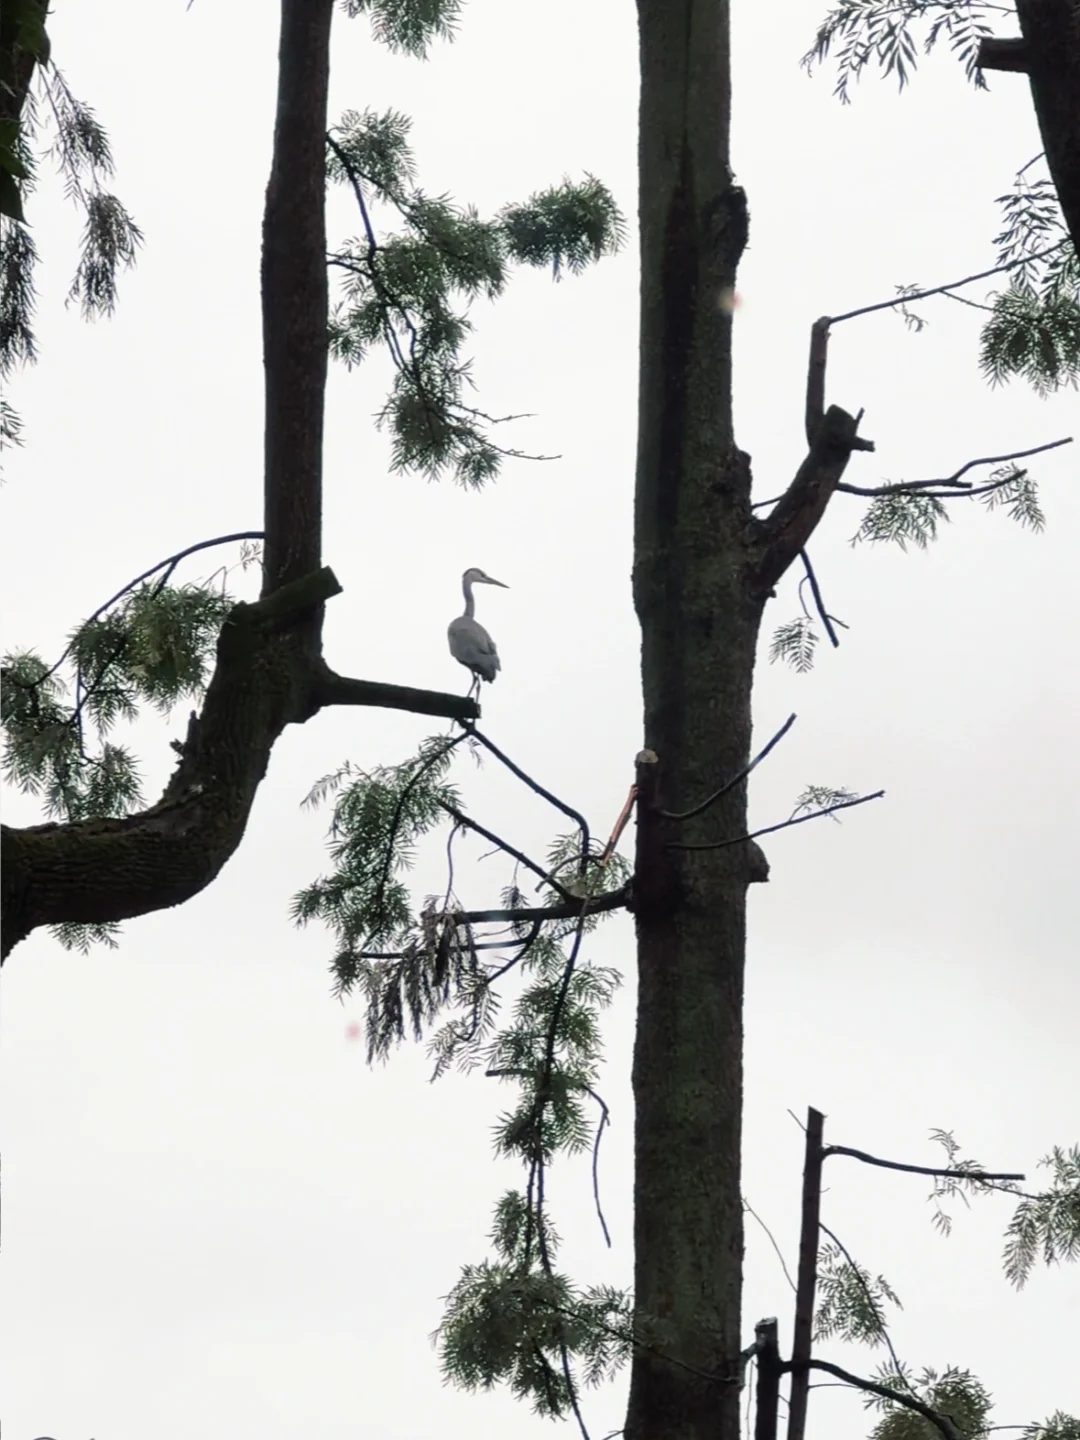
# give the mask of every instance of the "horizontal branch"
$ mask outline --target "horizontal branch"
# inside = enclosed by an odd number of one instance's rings
[[[794,559],[804,549],[842,478],[852,453],[856,450],[873,451],[874,443],[857,436],[860,416],[852,416],[838,406],[830,406],[806,455],[786,492],[779,500],[775,509],[762,524],[759,542],[760,554],[756,567],[758,587],[765,594],[769,593]]]
[[[830,1362],[816,1359],[801,1362],[798,1368],[821,1371],[832,1375],[855,1388],[891,1401],[920,1415],[933,1425],[948,1440],[961,1440],[960,1433],[950,1418],[940,1413],[916,1397],[904,1393],[872,1380],[857,1376]],[[790,1361],[783,1368],[793,1374],[796,1367]]]
[[[977,69],[1018,73],[1027,73],[1030,62],[1030,52],[1027,43],[1022,37],[1010,38],[988,37],[983,38],[980,42],[976,58]]]
[[[480,712],[476,701],[466,696],[364,680],[341,676],[327,667],[318,671],[314,686],[314,699],[320,709],[332,706],[366,706],[396,709],[410,713],[441,717],[464,721],[476,718]]]
[[[670,842],[666,848],[689,851],[702,851],[719,849],[754,840],[763,835],[769,834],[829,815],[837,811],[858,806],[884,796],[885,790],[880,790],[871,794],[825,807],[805,815],[793,817],[786,821],[762,828],[734,838],[714,842],[694,843]]]
[[[631,891],[628,883],[613,891],[603,893],[584,901],[578,898],[573,898],[562,903],[544,907],[525,907],[455,912],[455,918],[461,923],[481,924],[494,923],[528,923],[580,918],[584,912],[585,917],[629,906]]]
[[[928,1167],[886,1160],[849,1147],[833,1145],[823,1147],[823,1159],[833,1154],[855,1158],[870,1165],[908,1173],[947,1178],[968,1178],[988,1182],[1022,1182],[1027,1177],[1020,1173],[996,1173],[968,1169]]]
[[[887,494],[920,492],[940,487],[944,489],[954,489],[963,497],[997,487],[1000,482],[976,490],[972,483],[962,481],[960,477],[973,468],[991,465],[999,465],[1056,449],[1073,442],[1073,437],[1069,436],[1028,449],[995,456],[975,458],[967,462],[949,477],[909,482],[902,481],[880,487],[862,487],[841,483],[836,487],[840,492],[875,498]]]

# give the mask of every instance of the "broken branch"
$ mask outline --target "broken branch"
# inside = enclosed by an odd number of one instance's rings
[[[842,478],[852,453],[856,450],[873,451],[873,442],[857,436],[861,414],[853,417],[838,406],[830,406],[810,445],[809,452],[787,490],[762,526],[764,543],[757,570],[758,588],[766,594],[770,592],[796,556],[804,549]]]

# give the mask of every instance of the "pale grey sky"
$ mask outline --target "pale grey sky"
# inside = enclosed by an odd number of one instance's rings
[[[541,1435],[551,1428],[502,1393],[472,1398],[442,1387],[428,1338],[461,1265],[485,1257],[492,1203],[517,1173],[490,1158],[490,1127],[508,1095],[478,1076],[428,1086],[424,1052],[408,1047],[375,1072],[344,1032],[361,1007],[329,998],[330,937],[290,927],[289,897],[324,868],[325,816],[297,808],[312,781],[347,758],[362,766],[402,759],[436,726],[414,717],[358,710],[325,714],[279,743],[242,847],[214,887],[182,909],[127,924],[119,952],[68,955],[43,934],[18,947],[4,970],[1,1008],[5,1195],[2,1405],[9,1440],[286,1440],[299,1434],[405,1440]],[[786,1110],[825,1109],[830,1140],[930,1164],[929,1127],[950,1127],[983,1164],[1029,1171],[1052,1144],[1080,1140],[1076,714],[1076,453],[1067,448],[1036,461],[1049,528],[1036,537],[999,515],[961,512],[929,555],[848,547],[859,506],[836,504],[811,549],[830,607],[852,627],[806,678],[761,661],[755,711],[763,739],[794,709],[800,721],[752,786],[754,820],[780,820],[808,782],[888,791],[885,801],[768,839],[773,881],[750,896],[745,1193],[794,1262],[802,1139]],[[257,253],[275,85],[276,6],[96,1],[57,9],[53,57],[111,132],[123,195],[147,238],[113,321],[87,326],[63,306],[79,222],[47,179],[31,210],[41,254],[40,364],[11,387],[28,429],[2,494],[4,641],[56,654],[69,628],[127,579],[186,542],[259,524],[262,414]],[[543,466],[517,462],[482,496],[387,473],[388,444],[371,423],[389,374],[382,360],[329,381],[326,558],[347,588],[328,608],[327,655],[342,672],[436,689],[464,686],[444,643],[463,568],[479,564],[513,587],[480,597],[505,668],[485,697],[485,729],[522,764],[606,829],[623,803],[640,737],[637,628],[629,588],[636,384],[636,262],[634,244],[579,280],[522,275],[496,307],[476,307],[476,376],[486,410],[534,412],[514,442],[562,457]],[[942,53],[906,95],[868,78],[847,110],[797,68],[819,10],[784,0],[736,7],[734,163],[752,209],[736,331],[738,431],[762,497],[783,488],[801,458],[804,361],[813,318],[889,297],[901,282],[940,283],[991,264],[995,197],[1039,147],[1024,80],[1000,75],[979,95]],[[471,0],[458,41],[421,65],[375,48],[363,23],[337,22],[331,109],[396,106],[412,116],[423,185],[491,210],[571,173],[601,175],[631,218],[635,208],[636,40],[632,5],[551,0],[542,10]],[[932,1233],[923,1182],[831,1161],[823,1218],[904,1300],[894,1338],[912,1364],[970,1366],[997,1396],[999,1425],[1080,1409],[1080,1272],[1039,1272],[1018,1297],[999,1274],[1004,1202],[960,1212],[950,1241]],[[828,398],[856,410],[879,449],[852,462],[856,483],[947,474],[969,458],[1032,446],[1079,428],[1075,392],[1042,402],[1018,384],[994,392],[978,377],[976,312],[939,300],[921,336],[887,313],[836,328]],[[557,1164],[550,1189],[567,1265],[581,1281],[629,1282],[633,943],[625,916],[603,926],[591,952],[627,977],[606,1025],[604,1197],[615,1248],[604,1250],[585,1162]],[[476,817],[536,851],[561,827],[496,767],[460,773]],[[745,1328],[775,1312],[790,1335],[790,1295],[767,1239],[748,1223]],[[812,1435],[855,1440],[869,1428],[857,1396],[825,1388],[812,1395]],[[167,775],[184,715],[139,728],[149,792]],[[626,1378],[585,1405],[594,1440],[622,1423]],[[490,859],[460,880],[465,900],[491,901],[505,875]],[[359,228],[341,191],[329,206],[332,241]],[[879,1357],[838,1347],[822,1353],[865,1374]],[[417,892],[440,887],[435,851],[416,869]],[[764,631],[798,610],[786,581]],[[29,799],[6,795],[9,822],[37,818]]]

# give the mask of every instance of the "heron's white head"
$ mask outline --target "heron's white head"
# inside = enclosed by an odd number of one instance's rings
[[[474,567],[467,570],[463,576],[463,585],[469,585],[477,583],[485,583],[495,585],[505,589],[510,587],[488,575],[481,569]]]

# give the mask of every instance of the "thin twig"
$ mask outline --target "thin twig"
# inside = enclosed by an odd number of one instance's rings
[[[1069,242],[1066,238],[1040,251],[968,276],[960,280],[917,292],[899,295],[893,300],[879,302],[830,317],[829,324],[833,325],[863,315],[908,304],[956,289],[989,277],[1012,270],[1053,253]]]
[[[631,784],[627,799],[616,821],[611,834],[600,858],[600,863],[605,864],[614,852],[629,820],[637,794],[637,786]]]
[[[875,499],[887,494],[933,491],[936,487],[956,492],[934,498],[966,498],[998,488],[1008,480],[977,488],[960,481],[959,477],[975,466],[999,464],[1055,449],[1074,441],[1071,436],[1029,449],[998,456],[978,458],[967,462],[949,477],[910,482],[902,481],[875,487],[860,487],[841,481],[835,486],[838,491]],[[782,495],[753,503],[752,509],[761,509],[778,503]]]
[[[156,575],[160,570],[165,569],[167,573],[158,586],[159,592],[183,559],[201,550],[239,541],[264,538],[264,531],[245,531],[221,536],[194,544],[160,561],[130,581],[94,611],[82,625],[80,630],[100,619],[103,614],[140,584]],[[56,663],[37,680],[31,683],[36,687],[56,672],[72,651],[74,640],[65,649]]]
[[[840,643],[832,624],[832,620],[825,607],[819,585],[807,551],[805,547],[800,553],[819,617],[834,648],[838,648]]]
[[[448,803],[440,800],[440,807],[451,815],[460,827],[470,829],[481,835],[537,875],[567,901],[576,899],[572,892],[563,887],[554,877],[521,851]]]
[[[789,1272],[785,1259],[771,1230],[743,1196],[742,1201],[744,1210],[754,1218],[765,1233],[771,1244],[781,1265],[784,1276],[793,1292],[797,1290],[796,1285]]]
[[[526,773],[487,737],[477,730],[473,724],[467,723],[465,727],[467,731],[499,760],[519,779],[535,792],[569,817],[578,825],[582,834],[581,861],[581,872],[584,873],[589,858],[590,836],[588,823],[583,815],[553,794]]]
[[[713,850],[749,841],[766,834],[772,833],[831,814],[837,811],[854,807],[885,796],[885,790],[880,790],[871,794],[835,804],[777,824],[759,829],[733,839],[704,843],[690,843],[670,842],[667,848],[692,851]]]
[[[601,1108],[601,1118],[598,1124],[593,1148],[592,1171],[594,1198],[596,1210],[608,1249],[612,1246],[610,1234],[603,1212],[599,1193],[598,1162],[601,1139],[605,1126],[610,1126],[610,1113],[607,1104],[593,1088],[587,1085],[584,1087]]]
[[[767,757],[772,750],[788,732],[797,719],[796,714],[792,713],[784,724],[754,758],[735,776],[726,782],[697,806],[683,812],[660,811],[664,818],[675,821],[684,821],[702,813],[724,795],[728,793],[749,776],[756,766]],[[676,848],[702,848],[692,846],[686,847],[680,846]]]
[[[833,1231],[819,1220],[819,1227],[824,1234],[829,1237],[843,1255],[852,1272],[855,1276],[878,1325],[880,1337],[884,1340],[890,1354],[897,1377],[911,1390],[911,1386],[907,1381],[900,1361],[895,1349],[884,1317],[859,1268],[843,1243]]]

